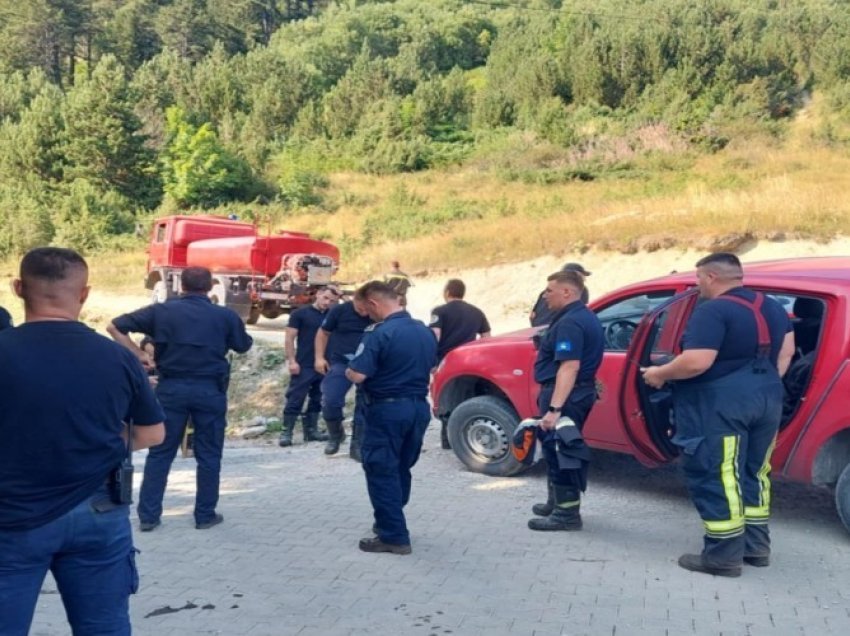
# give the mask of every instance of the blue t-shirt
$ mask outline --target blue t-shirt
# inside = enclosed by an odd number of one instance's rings
[[[212,304],[207,296],[199,294],[189,294],[161,303],[157,303],[118,317],[112,322],[120,332],[126,334],[130,332],[146,334],[154,340],[156,365],[161,378],[206,378],[224,382],[229,374],[229,366],[226,355],[230,349],[242,354],[250,349],[253,342],[239,316],[231,309]]]
[[[595,314],[579,301],[574,301],[558,312],[549,327],[540,332],[540,343],[534,369],[535,381],[540,384],[546,384],[554,381],[561,362],[571,360],[580,360],[580,369],[575,382],[584,383],[593,382],[597,370],[601,364],[604,351],[604,339],[602,326]]]
[[[120,435],[125,422],[132,420],[138,426],[157,424],[165,418],[149,384],[146,372],[132,353],[80,323],[69,321],[40,321],[26,323],[0,333],[0,447],[0,530],[25,530],[39,527],[62,516],[95,492],[125,457],[127,449]]]
[[[390,315],[366,334],[349,365],[352,370],[367,376],[362,385],[363,389],[371,399],[380,399],[406,397],[427,397],[431,370],[436,364],[437,344],[433,332],[420,321],[412,319],[406,311],[400,311]]]
[[[312,304],[298,309],[291,314],[288,323],[289,327],[297,330],[296,341],[296,360],[299,365],[312,367],[314,363],[315,351],[315,336],[325,317],[326,312],[321,311]]]
[[[682,340],[682,350],[705,349],[718,351],[717,356],[712,366],[702,374],[690,379],[676,381],[683,384],[711,381],[729,374],[754,361],[758,353],[758,339],[757,324],[751,309],[724,299],[725,295],[734,295],[751,302],[755,300],[756,293],[743,287],[737,287],[716,298],[702,302],[696,307],[687,324]],[[786,334],[793,328],[785,308],[766,295],[761,310],[767,324],[771,342],[770,361],[775,366]]]
[[[364,331],[372,322],[368,316],[361,316],[355,311],[353,302],[348,301],[334,306],[327,312],[321,328],[330,334],[325,354],[326,359],[332,364],[337,363],[347,364],[358,347]]]
[[[0,306],[0,330],[13,327],[12,323],[11,316],[8,311],[4,308]]]

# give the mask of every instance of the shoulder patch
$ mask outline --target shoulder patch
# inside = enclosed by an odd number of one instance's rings
[[[379,323],[373,323],[365,327],[364,332],[364,333],[374,331],[378,325]]]
[[[558,341],[555,347],[555,351],[562,352],[568,352],[572,351],[572,345],[571,341]]]
[[[440,321],[439,320],[439,316],[435,313],[431,315],[429,325],[433,325]]]

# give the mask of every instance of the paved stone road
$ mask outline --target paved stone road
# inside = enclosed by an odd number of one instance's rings
[[[272,446],[227,448],[220,508],[226,523],[208,531],[195,531],[191,516],[194,486],[193,459],[176,460],[162,526],[153,533],[136,533],[142,584],[131,605],[136,635],[318,636],[567,635],[850,634],[850,538],[836,518],[828,492],[780,484],[775,493],[774,564],[766,569],[747,568],[740,579],[724,579],[686,572],[674,564],[679,554],[700,548],[700,525],[675,468],[648,471],[626,457],[597,452],[583,511],[585,531],[578,533],[533,533],[525,528],[530,506],[546,488],[540,468],[518,478],[499,479],[466,472],[450,451],[439,450],[439,433],[431,430],[415,473],[413,498],[407,512],[413,537],[412,556],[362,554],[357,550],[357,539],[368,535],[373,521],[360,466],[343,455],[326,458],[319,443],[282,449]],[[40,636],[63,636],[69,633],[53,580],[47,579],[31,633]]]

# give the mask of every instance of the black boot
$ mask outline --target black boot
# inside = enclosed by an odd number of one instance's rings
[[[441,418],[441,449],[451,449],[451,445],[448,436],[447,428],[448,422],[446,418]]]
[[[362,438],[362,425],[358,425],[352,422],[352,432],[349,451],[350,458],[362,464],[361,450]]]
[[[337,453],[341,444],[346,437],[342,422],[341,420],[326,420],[326,422],[328,433],[328,440],[324,450],[325,455],[332,455]]]
[[[576,487],[553,485],[555,507],[550,515],[546,517],[528,520],[528,527],[533,530],[544,531],[577,531],[582,529],[582,520],[579,512],[580,502],[580,493]]]
[[[328,441],[328,433],[318,430],[318,424],[319,412],[308,412],[301,415],[303,434],[305,442],[316,441]]]
[[[279,446],[284,447],[292,446],[292,441],[293,431],[297,421],[298,415],[284,415],[282,429],[279,441]]]
[[[532,510],[533,514],[543,517],[546,517],[553,513],[555,503],[554,498],[554,490],[551,481],[547,481],[547,492],[548,490],[547,501],[544,503],[537,503],[533,505]]]

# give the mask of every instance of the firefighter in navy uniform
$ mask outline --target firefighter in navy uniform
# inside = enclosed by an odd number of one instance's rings
[[[538,351],[534,369],[535,379],[541,386],[538,403],[541,419],[539,425],[544,456],[548,465],[548,498],[546,503],[535,504],[531,511],[540,518],[530,519],[528,525],[531,530],[550,531],[563,530],[570,531],[581,530],[580,497],[586,486],[589,452],[580,434],[586,419],[596,399],[595,374],[601,363],[604,347],[603,329],[597,317],[581,300],[584,287],[582,275],[575,271],[563,270],[549,276],[544,293],[548,307],[554,314],[551,324],[537,335]]]
[[[346,372],[348,378],[362,387],[366,411],[366,423],[362,444],[362,457],[368,492],[374,511],[374,529],[377,536],[362,539],[358,546],[365,552],[411,553],[410,538],[403,510],[410,497],[412,477],[410,471],[418,459],[425,433],[431,418],[427,399],[431,370],[436,363],[437,344],[433,334],[422,322],[413,319],[401,305],[401,299],[391,286],[379,281],[372,281],[359,288],[354,298],[363,303],[372,319],[379,323],[365,335]]]
[[[679,565],[688,570],[723,576],[740,576],[743,562],[757,567],[769,565],[770,545],[768,526],[770,491],[769,472],[771,455],[782,412],[783,392],[781,377],[787,369],[794,351],[793,329],[786,312],[777,301],[742,286],[743,272],[739,259],[732,253],[715,253],[697,262],[697,278],[701,296],[708,300],[697,306],[684,331],[681,354],[666,364],[642,370],[648,385],[658,388],[673,380],[673,402],[676,431],[673,440],[683,452],[683,467],[692,499],[705,525],[704,547],[701,553],[681,555]]]
[[[230,349],[242,354],[250,349],[253,342],[239,316],[231,309],[212,304],[207,295],[212,286],[211,272],[205,268],[191,267],[184,270],[181,277],[183,295],[163,303],[157,303],[118,317],[106,328],[110,335],[133,352],[149,368],[153,362],[160,373],[156,393],[165,413],[166,441],[148,451],[137,509],[141,531],[151,531],[160,525],[163,498],[171,465],[182,441],[189,417],[194,425],[193,448],[197,464],[197,487],[194,514],[196,529],[208,529],[222,522],[224,517],[215,511],[219,496],[220,473],[226,422],[229,365],[226,355]],[[155,360],[151,361],[129,336],[129,332],[143,333],[153,338],[155,345]]]

